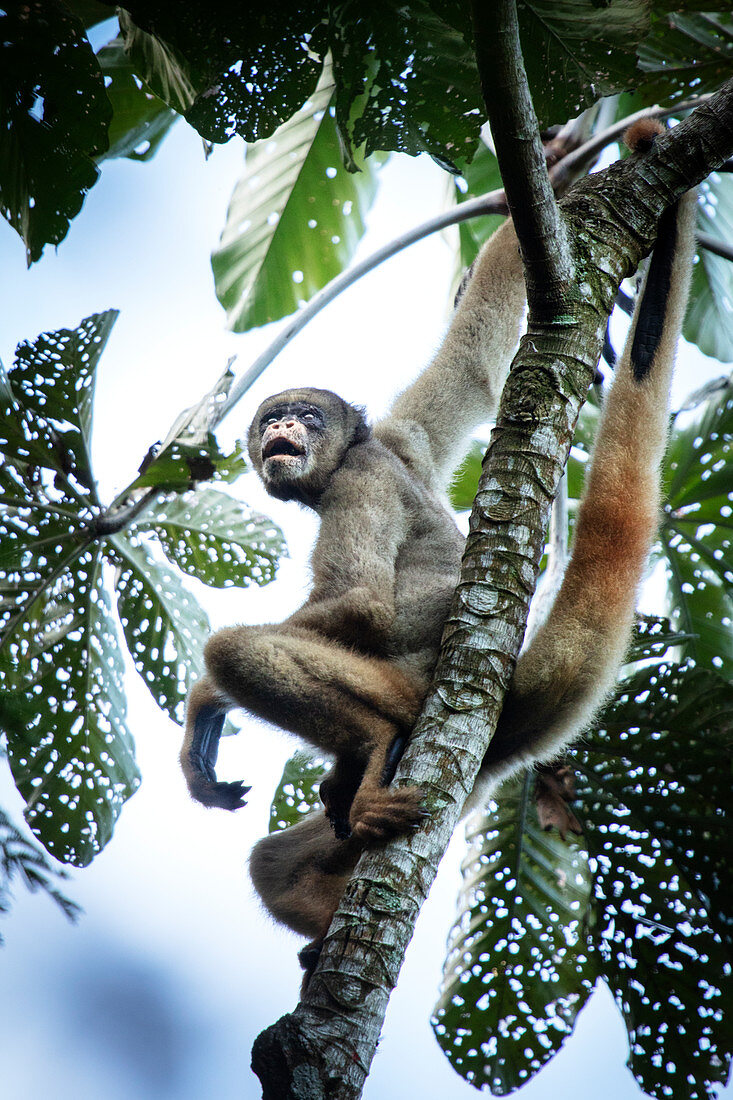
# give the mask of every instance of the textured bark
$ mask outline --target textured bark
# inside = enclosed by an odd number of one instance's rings
[[[419,909],[426,897],[494,729],[525,628],[527,608],[535,586],[548,514],[571,442],[576,421],[602,348],[605,324],[621,279],[632,272],[653,245],[658,219],[667,205],[733,155],[733,79],[685,122],[657,140],[650,155],[630,158],[580,182],[560,206],[576,272],[561,294],[540,299],[513,365],[488,451],[474,509],[460,577],[432,690],[394,782],[418,783],[426,793],[431,819],[416,833],[362,856],[334,919],[316,972],[300,1005],[257,1038],[252,1064],[262,1081],[266,1100],[350,1100],[361,1094],[376,1046],[389,996],[395,984]],[[522,239],[523,254],[541,270],[548,245],[543,229],[529,226],[530,242]],[[514,151],[521,137],[508,135],[501,166],[506,179],[518,171]]]

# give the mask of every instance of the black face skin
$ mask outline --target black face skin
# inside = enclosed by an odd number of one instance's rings
[[[347,449],[352,445],[365,439],[369,434],[361,412],[329,391],[312,389],[286,391],[264,401],[251,425],[248,442],[250,457],[268,492],[279,499],[296,500],[315,507],[332,473],[340,464]]]

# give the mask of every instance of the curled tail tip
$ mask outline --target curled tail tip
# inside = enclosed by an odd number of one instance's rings
[[[630,125],[623,134],[623,141],[632,152],[648,152],[658,135],[665,132],[666,127],[659,119],[646,117],[638,120]]]

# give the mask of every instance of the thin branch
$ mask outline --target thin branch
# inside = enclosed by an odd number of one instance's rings
[[[728,244],[723,242],[709,234],[702,233],[698,233],[696,238],[699,245],[712,253],[725,259],[733,261],[733,244]]]
[[[214,427],[228,414],[286,346],[326,306],[361,278],[404,249],[450,226],[491,214],[505,215],[508,211],[506,195],[502,188],[463,203],[429,219],[398,237],[331,281],[288,321],[276,337],[234,384],[225,403],[219,408]],[[679,104],[674,108],[652,108],[637,112],[607,128],[576,148],[562,155],[548,170],[555,193],[560,194],[595,161],[602,150],[617,139],[637,119],[645,117],[664,117],[693,107],[710,97],[702,96]]]
[[[265,349],[244,374],[232,387],[226,401],[219,410],[215,424],[228,414],[245,393],[289,342],[296,335],[327,305],[362,277],[407,247],[445,228],[479,216],[507,213],[506,197],[503,190],[497,190],[461,204],[457,207],[433,217],[398,237],[334,279],[317,294],[284,327],[273,342]]]

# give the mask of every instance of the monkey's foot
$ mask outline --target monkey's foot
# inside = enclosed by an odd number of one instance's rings
[[[226,782],[222,781],[212,781],[202,776],[189,786],[193,797],[204,805],[210,807],[216,807],[232,811],[236,810],[246,805],[245,795],[252,789],[241,781]]]
[[[352,806],[350,817],[352,834],[366,844],[382,841],[406,832],[420,824],[427,814],[422,805],[423,794],[420,788],[413,786],[398,788],[380,788],[357,795]]]

